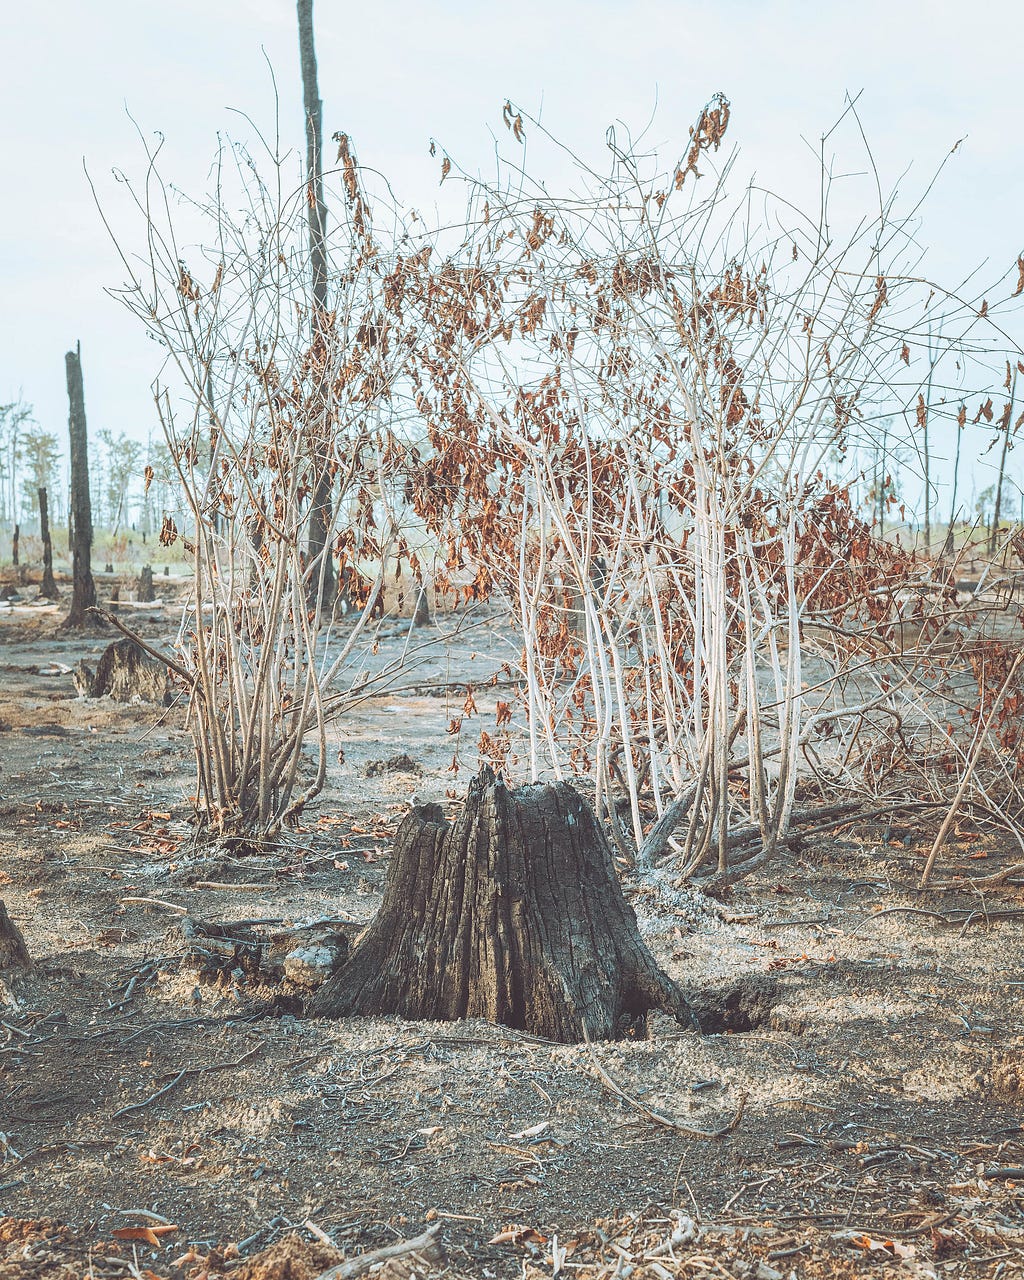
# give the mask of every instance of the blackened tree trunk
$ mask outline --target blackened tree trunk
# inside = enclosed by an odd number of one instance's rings
[[[634,913],[623,897],[607,841],[588,804],[566,782],[510,789],[486,767],[471,785],[463,813],[450,825],[437,805],[416,806],[399,828],[381,909],[346,965],[318,992],[312,1011],[329,1017],[394,1014],[413,1019],[450,1020],[479,1017],[561,1042],[613,1038],[642,1028],[648,1011],[658,1007],[689,1023],[691,1014],[681,993],[657,965],[640,937]]]
[[[417,593],[412,625],[417,628],[431,625],[431,617],[426,585],[420,584],[417,588]]]
[[[57,598],[58,594],[53,572],[52,545],[48,514],[48,496],[46,487],[39,487],[38,494],[40,517],[40,529],[43,548],[43,573],[41,589],[41,595],[52,600]]]
[[[86,625],[86,611],[96,605],[96,592],[91,570],[92,525],[88,467],[88,443],[84,399],[84,392],[79,343],[75,351],[66,353],[66,372],[69,401],[70,467],[70,509],[73,592],[70,612],[62,625],[66,628],[77,628]]]
[[[152,603],[156,600],[152,566],[144,565],[141,570],[137,581],[136,592],[136,598],[137,602]]]
[[[0,972],[15,968],[30,968],[30,958],[24,938],[10,917],[3,902],[0,900]]]
[[[307,546],[307,561],[311,574],[309,593],[313,603],[318,597],[326,610],[334,604],[335,584],[330,538],[333,508],[330,433],[331,421],[327,402],[329,383],[326,365],[327,358],[328,304],[326,234],[326,208],[323,196],[322,156],[322,104],[319,94],[312,11],[313,0],[297,0],[297,10],[306,138],[307,208],[313,308],[312,317],[312,338],[321,370],[314,410],[321,420],[311,425],[315,474]]]
[[[19,554],[20,532],[20,525],[15,523],[13,531],[12,542],[12,565],[19,568]]]

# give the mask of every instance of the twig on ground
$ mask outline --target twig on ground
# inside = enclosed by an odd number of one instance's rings
[[[121,898],[120,902],[125,905],[132,904],[155,905],[175,912],[182,915],[188,915],[188,908],[182,906],[165,900],[145,897],[132,897]]]
[[[439,1222],[432,1225],[419,1236],[377,1249],[347,1260],[320,1273],[314,1280],[350,1280],[364,1274],[379,1264],[396,1258],[411,1255],[420,1255],[424,1261],[437,1267],[446,1265],[447,1260],[442,1246],[438,1238],[443,1224]]]
[[[173,1080],[146,1099],[137,1103],[127,1105],[112,1114],[111,1119],[115,1119],[127,1114],[147,1107],[161,1097],[168,1093],[180,1083],[190,1073],[190,1069],[183,1069]]]
[[[705,1130],[690,1125],[681,1120],[653,1109],[625,1092],[612,1078],[601,1063],[584,1025],[583,1029],[584,1039],[590,1058],[600,1079],[613,1094],[655,1123],[679,1133],[698,1138],[713,1139],[721,1138],[734,1131],[738,1127],[743,1115],[748,1095],[744,1092],[740,1094],[736,1114],[726,1125],[714,1130]]]
[[[261,1051],[262,1046],[257,1046],[238,1059],[230,1062],[212,1064],[201,1067],[186,1068],[181,1071],[167,1084],[143,1101],[128,1105],[113,1113],[110,1119],[116,1119],[128,1113],[143,1109],[171,1091],[188,1076],[205,1074],[238,1067],[248,1061]]]
[[[192,886],[196,889],[222,891],[243,891],[247,890],[258,891],[269,891],[275,886],[264,883],[232,883],[209,881],[198,881]]]

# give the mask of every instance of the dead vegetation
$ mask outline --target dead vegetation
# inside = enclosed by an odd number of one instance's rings
[[[731,120],[720,94],[698,116],[681,159],[665,169],[609,137],[610,172],[571,197],[554,197],[514,160],[495,184],[466,179],[466,225],[432,230],[404,209],[338,133],[338,216],[326,241],[317,166],[295,184],[279,156],[265,178],[246,152],[204,211],[216,233],[190,264],[180,257],[156,150],[133,187],[148,261],[126,254],[123,299],[169,357],[157,405],[179,490],[160,537],[188,556],[178,606],[147,604],[153,578],[137,583],[139,612],[106,614],[124,636],[92,665],[87,634],[56,636],[45,604],[8,603],[0,743],[7,786],[1,865],[11,961],[35,960],[9,992],[0,1055],[5,1107],[0,1192],[13,1198],[0,1273],[183,1280],[439,1275],[780,1279],[795,1275],[1009,1276],[1023,1246],[1019,967],[1024,808],[1019,593],[1024,544],[1015,530],[987,550],[978,574],[878,536],[853,461],[893,399],[924,410],[942,370],[1006,362],[1008,440],[1015,382],[995,314],[1015,297],[1005,282],[977,304],[920,282],[912,227],[887,202],[843,244],[772,197],[759,223],[728,194],[728,169],[702,186]],[[510,146],[542,127],[507,103]]]
[[[76,699],[69,670],[91,642],[56,640],[38,623],[18,641],[7,635],[0,752],[8,799],[3,815],[3,895],[37,962],[2,1021],[4,1264],[11,1277],[156,1275],[162,1280],[276,1274],[311,1275],[439,1224],[453,1275],[552,1275],[555,1260],[585,1275],[706,1276],[887,1274],[1005,1277],[1021,1249],[1024,1136],[1021,1131],[1020,919],[1016,844],[965,810],[943,849],[942,876],[923,897],[915,887],[939,819],[925,811],[903,826],[883,814],[780,855],[717,902],[692,889],[667,894],[622,866],[625,890],[648,948],[697,1013],[703,1036],[656,1019],[647,1038],[562,1046],[491,1024],[309,1018],[306,986],[288,981],[282,967],[295,941],[328,926],[353,941],[378,912],[388,851],[413,789],[454,817],[445,697],[398,694],[366,702],[331,733],[346,762],[289,846],[241,856],[192,843],[188,738],[180,711]],[[507,634],[497,618],[472,644],[438,645],[423,678],[474,677],[500,668]],[[369,761],[407,754],[423,771],[366,774]],[[170,610],[147,638],[158,642],[175,620]],[[498,697],[480,692],[480,715],[492,714]],[[382,640],[381,663],[403,641]]]

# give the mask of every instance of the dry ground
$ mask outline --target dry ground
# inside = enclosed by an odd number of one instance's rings
[[[1016,855],[985,834],[962,828],[944,860],[945,886],[923,897],[912,889],[928,840],[913,829],[883,845],[882,824],[790,854],[721,903],[693,896],[672,911],[626,882],[646,936],[664,968],[692,994],[718,1010],[718,1031],[701,1037],[660,1020],[647,1041],[587,1046],[557,1046],[487,1025],[314,1020],[244,978],[217,988],[178,968],[185,950],[175,907],[217,921],[369,921],[378,903],[389,839],[413,792],[437,800],[467,779],[449,772],[453,741],[444,733],[462,698],[409,691],[363,703],[335,732],[341,759],[296,848],[240,859],[194,851],[187,821],[193,781],[180,712],[78,700],[64,667],[105,647],[103,637],[55,638],[52,611],[19,609],[0,618],[0,891],[39,965],[0,1016],[0,1253],[0,1277],[237,1275],[244,1280],[306,1280],[337,1259],[318,1231],[350,1254],[420,1233],[426,1221],[442,1221],[453,1270],[465,1275],[592,1276],[1011,1276],[1024,1275],[1024,982],[1021,887],[972,892],[969,877]],[[484,627],[446,645],[438,632],[417,682],[482,680],[506,657],[498,629]],[[656,1122],[644,1107],[701,1130],[726,1126],[746,1098],[740,1123],[722,1138],[702,1138]],[[170,634],[173,614],[156,608],[133,615],[153,638]],[[367,763],[406,753],[423,771],[366,774]],[[118,1229],[170,1225],[157,1243],[116,1238]],[[598,1075],[597,1062],[634,1102],[615,1096]],[[493,724],[493,703],[478,697],[485,728]]]

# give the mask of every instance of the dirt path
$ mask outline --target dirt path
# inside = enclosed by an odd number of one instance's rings
[[[483,1024],[409,1024],[390,1019],[333,1024],[294,1017],[242,975],[219,989],[178,968],[186,949],[174,907],[212,920],[369,921],[377,906],[390,838],[413,793],[448,803],[467,775],[450,773],[459,683],[484,680],[507,655],[494,629],[432,652],[407,691],[361,704],[335,732],[341,758],[296,850],[238,860],[189,853],[187,817],[193,781],[180,712],[76,700],[68,668],[106,641],[54,641],[46,619],[4,618],[0,631],[0,891],[39,965],[16,1004],[0,1012],[0,1258],[0,1276],[84,1274],[91,1249],[96,1274],[220,1275],[307,1219],[347,1250],[385,1245],[441,1219],[457,1271],[482,1275],[549,1274],[555,1234],[582,1275],[612,1274],[623,1254],[642,1276],[678,1255],[680,1275],[896,1274],[1006,1276],[1024,1273],[1024,1015],[1020,885],[980,894],[948,874],[995,869],[1014,853],[965,828],[944,864],[950,888],[921,898],[912,888],[928,840],[905,831],[903,845],[881,845],[881,826],[788,855],[722,904],[687,896],[673,909],[628,885],[644,932],[663,967],[695,996],[709,992],[727,1013],[704,1038],[659,1021],[650,1040],[596,1045],[600,1065],[631,1099],[698,1129],[723,1127],[747,1101],[737,1129],[713,1141],[668,1128],[608,1091],[586,1047],[551,1045]],[[163,1220],[175,1226],[168,1250],[113,1239],[114,1230]],[[645,1260],[687,1217],[704,1236]],[[316,1245],[295,1246],[294,1280],[322,1264]],[[366,774],[369,762],[406,754],[420,770]],[[143,623],[155,638],[170,631],[171,616],[155,609]],[[448,697],[425,697],[419,682],[449,681]],[[485,728],[494,710],[479,696]]]

